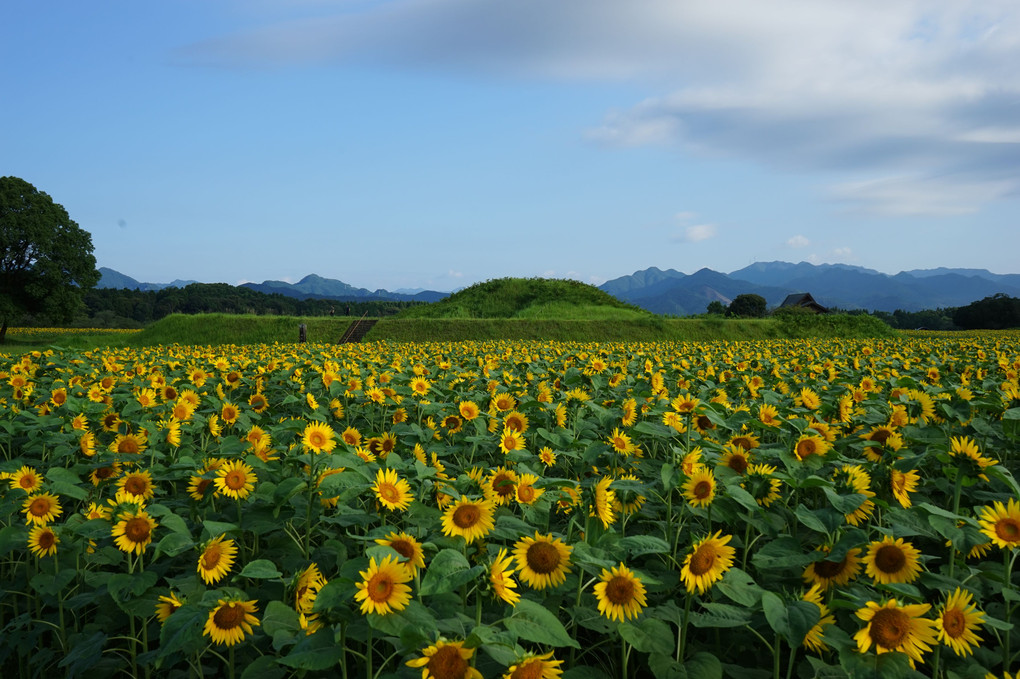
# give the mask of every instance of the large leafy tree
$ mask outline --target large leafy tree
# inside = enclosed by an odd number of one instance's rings
[[[9,323],[19,320],[25,314],[45,314],[55,321],[68,322],[80,307],[84,293],[98,283],[100,275],[96,268],[91,235],[72,221],[64,208],[29,183],[17,177],[1,177],[0,182],[0,324],[0,344],[4,341]]]
[[[765,316],[767,309],[767,302],[762,296],[755,294],[740,294],[733,299],[730,304],[727,311],[729,316],[760,318]]]

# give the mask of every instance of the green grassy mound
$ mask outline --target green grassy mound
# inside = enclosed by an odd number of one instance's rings
[[[572,280],[534,278],[502,278],[475,284],[435,303],[408,308],[399,314],[399,318],[506,319],[512,318],[586,320],[631,319],[650,318],[652,314],[617,299],[593,286]]]

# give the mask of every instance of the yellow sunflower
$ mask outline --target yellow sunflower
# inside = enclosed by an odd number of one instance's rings
[[[525,656],[512,665],[504,675],[502,679],[556,679],[562,675],[561,665],[563,661],[552,659],[553,653],[549,652],[541,655],[532,653]]]
[[[962,471],[987,481],[987,476],[983,473],[985,469],[998,463],[995,459],[983,456],[975,442],[968,437],[963,436],[959,437],[951,437],[949,455],[962,466]]]
[[[117,488],[125,492],[139,501],[143,501],[151,499],[154,494],[154,488],[151,473],[147,470],[128,472],[117,481]]]
[[[442,518],[442,532],[448,536],[462,536],[468,544],[487,535],[494,529],[494,507],[492,502],[488,500],[473,500],[466,496],[461,496],[457,501],[447,507]]]
[[[480,410],[476,403],[472,401],[463,401],[458,404],[458,410],[462,418],[467,421],[474,420],[480,414]]]
[[[463,648],[464,641],[451,642],[440,639],[437,643],[424,649],[421,657],[406,661],[407,666],[422,669],[422,679],[482,679],[481,673],[470,665],[469,661],[474,653],[474,649]]]
[[[522,433],[526,432],[529,426],[529,422],[527,416],[517,411],[513,411],[505,415],[503,419],[504,429],[510,429]]]
[[[372,558],[368,569],[360,572],[362,579],[357,585],[356,600],[361,602],[360,607],[363,614],[374,613],[384,615],[405,609],[411,600],[411,587],[405,584],[412,579],[411,571],[393,556],[388,556],[378,563]]]
[[[423,546],[414,537],[404,532],[391,532],[383,538],[374,540],[377,544],[391,547],[405,559],[404,564],[410,571],[414,575],[425,566]]]
[[[157,619],[161,624],[166,622],[170,615],[185,603],[179,599],[175,593],[172,592],[168,595],[160,595],[155,608],[155,612]]]
[[[512,451],[519,451],[525,449],[525,441],[522,432],[514,429],[504,428],[500,438],[500,449],[505,455]]]
[[[917,470],[909,470],[905,472],[895,469],[891,470],[891,490],[894,497],[901,506],[908,509],[912,504],[910,493],[915,492],[918,484],[920,480],[920,476]]]
[[[779,425],[781,421],[779,417],[778,409],[774,406],[770,404],[761,404],[758,409],[758,418],[760,422],[766,426],[775,427]]]
[[[240,415],[240,410],[237,405],[230,402],[224,402],[221,407],[219,416],[227,425],[233,425],[237,420]]]
[[[217,475],[214,482],[218,491],[231,498],[241,500],[247,498],[254,488],[257,477],[252,467],[239,460],[234,460],[225,464],[216,471]]]
[[[947,599],[935,620],[939,641],[949,646],[957,656],[966,656],[972,653],[972,646],[980,646],[982,640],[978,634],[985,618],[985,614],[977,609],[972,602],[972,594],[958,587]]]
[[[633,450],[633,444],[629,436],[621,431],[618,427],[614,429],[608,440],[611,448],[616,452],[625,456],[630,455]]]
[[[741,447],[730,443],[724,447],[725,451],[718,462],[720,466],[726,467],[743,476],[751,462],[752,457],[750,453]]]
[[[688,591],[692,593],[696,591],[703,594],[711,588],[714,583],[721,579],[724,573],[732,566],[736,550],[728,544],[732,536],[721,537],[721,531],[717,531],[714,535],[710,535],[695,543],[692,550],[686,557],[681,572],[681,577]]]
[[[494,593],[505,602],[515,606],[520,599],[520,593],[516,592],[517,584],[513,577],[514,569],[512,565],[512,559],[505,548],[501,548],[489,568],[490,582]]]
[[[380,469],[377,473],[374,485],[372,487],[378,501],[385,507],[391,510],[404,511],[409,507],[413,498],[408,481],[400,478],[394,469]]]
[[[308,450],[310,450],[317,454],[330,452],[336,447],[335,432],[328,424],[321,422],[311,422],[305,428],[302,435],[302,445]]]
[[[130,433],[126,434],[118,434],[109,447],[112,452],[123,454],[139,454],[145,451],[147,447],[147,438],[144,432],[137,434]]]
[[[930,645],[937,642],[935,621],[922,617],[931,608],[930,604],[923,604],[899,606],[896,600],[892,599],[884,604],[868,601],[865,606],[856,612],[857,617],[869,623],[853,635],[860,652],[865,653],[874,645],[877,654],[895,651],[904,653],[908,656],[911,667],[914,668],[917,661],[923,662],[922,653],[932,650]]]
[[[697,507],[707,507],[711,504],[715,497],[716,491],[716,481],[713,473],[707,467],[699,467],[684,484],[682,488],[685,497],[690,505]]]
[[[807,633],[802,643],[804,647],[819,653],[826,651],[828,647],[823,638],[825,628],[833,624],[835,619],[822,599],[823,588],[819,584],[815,584],[803,595],[802,600],[813,603],[819,608],[819,620]]]
[[[894,539],[887,536],[880,541],[871,542],[864,560],[866,574],[878,583],[882,584],[901,583],[909,584],[919,577],[922,568],[919,561],[920,551],[901,538]]]
[[[133,553],[141,555],[152,540],[153,532],[157,526],[156,522],[144,510],[140,509],[134,512],[128,512],[122,515],[117,523],[112,527],[111,532],[117,547],[128,554]]]
[[[767,507],[780,497],[781,480],[775,477],[776,467],[766,464],[750,464],[747,469],[746,479],[741,484],[755,499],[758,505]]]
[[[94,433],[90,431],[85,431],[81,436],[79,440],[79,449],[84,456],[88,457],[93,457],[96,453],[96,441]]]
[[[523,474],[518,477],[518,482],[516,486],[516,496],[517,502],[523,505],[530,505],[535,503],[541,496],[544,492],[544,489],[536,488],[534,484],[539,480],[539,477],[533,474]]]
[[[29,494],[33,493],[42,487],[43,476],[34,469],[28,466],[23,466],[9,476],[9,487],[13,490],[20,489]]]
[[[989,537],[993,544],[1003,549],[1012,549],[1020,545],[1020,503],[1010,497],[1006,505],[998,501],[994,502],[992,508],[984,507],[979,511],[979,522],[982,533]]]
[[[611,477],[604,477],[597,482],[594,491],[594,503],[593,510],[595,515],[599,518],[605,529],[616,522],[617,516],[613,506],[617,503],[616,493],[609,487],[613,480]]]
[[[516,497],[516,487],[519,479],[515,471],[501,466],[495,469],[488,478],[486,478],[483,484],[483,490],[488,498],[492,500],[495,504],[501,506],[509,504],[512,498]]]
[[[813,455],[820,456],[824,456],[828,451],[830,447],[828,443],[821,435],[800,435],[794,446],[794,451],[797,459],[802,461]]]
[[[28,542],[28,547],[31,553],[35,554],[39,558],[54,555],[57,551],[57,546],[60,541],[58,536],[50,526],[46,525],[36,525],[29,531]]]
[[[23,502],[22,509],[26,516],[26,524],[33,524],[37,526],[43,526],[53,521],[63,513],[58,496],[50,493],[36,493],[28,496]]]
[[[594,585],[594,592],[597,599],[599,612],[611,620],[617,620],[621,622],[636,617],[646,605],[646,594],[645,587],[640,578],[638,577],[622,563],[610,570],[603,569],[600,577],[600,581]]]
[[[232,539],[224,540],[225,534],[220,536],[208,542],[204,547],[198,559],[197,570],[203,581],[207,584],[214,584],[223,578],[231,569],[238,549]]]
[[[214,609],[210,612],[203,629],[203,636],[209,636],[213,643],[231,646],[244,640],[245,636],[253,634],[253,627],[261,625],[253,613],[257,612],[256,600],[245,601],[229,599],[220,599]]]
[[[845,585],[857,576],[862,566],[862,562],[859,557],[861,550],[857,548],[848,549],[842,559],[837,561],[825,558],[813,562],[805,568],[803,575],[804,582],[817,584],[824,590],[833,585]],[[828,547],[824,547],[820,550],[827,555],[830,551]]]
[[[536,531],[534,537],[524,536],[514,544],[514,555],[521,580],[533,588],[540,590],[561,585],[570,571],[570,556],[572,548],[551,535],[541,535]]]

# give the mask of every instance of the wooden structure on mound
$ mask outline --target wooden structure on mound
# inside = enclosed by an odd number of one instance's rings
[[[366,319],[367,312],[349,326],[338,342],[339,344],[352,343],[360,343],[367,333],[376,323],[378,319]]]
[[[810,293],[795,293],[787,296],[781,304],[779,308],[788,308],[795,307],[807,309],[816,313],[828,313],[828,309],[821,305],[812,297]]]

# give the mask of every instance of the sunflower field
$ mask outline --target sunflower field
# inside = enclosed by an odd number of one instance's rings
[[[0,662],[3,676],[314,677],[530,678],[1009,677],[1020,668],[1020,588],[1014,586],[1020,534],[1020,488],[1014,480],[1020,431],[1020,333],[921,335],[889,339],[639,343],[488,342],[171,346],[0,354]]]

